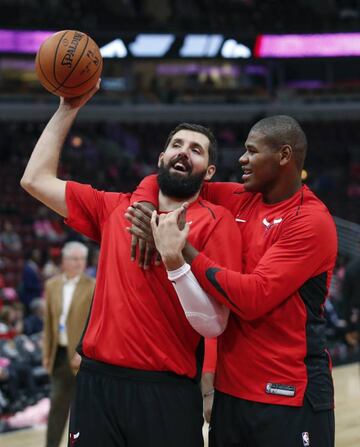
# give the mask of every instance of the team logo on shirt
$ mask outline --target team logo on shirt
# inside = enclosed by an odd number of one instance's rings
[[[302,434],[303,446],[305,447],[309,447],[310,445],[310,440],[309,433],[307,432],[303,432]]]
[[[78,432],[75,434],[70,433],[69,438],[70,438],[70,442],[69,443],[70,447],[74,447],[77,439],[79,438],[80,434],[80,432]]]
[[[282,222],[283,219],[281,218],[274,219],[272,222],[269,222],[266,217],[265,217],[262,222],[266,228],[267,229],[269,229],[274,226]]]

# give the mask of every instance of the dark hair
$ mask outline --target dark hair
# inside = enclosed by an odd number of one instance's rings
[[[212,131],[208,128],[199,124],[185,123],[181,123],[175,128],[171,131],[166,141],[165,146],[165,151],[168,146],[172,138],[175,134],[181,130],[187,130],[196,132],[205,135],[209,140],[208,155],[209,153],[209,165],[215,164],[217,159],[217,141]]]
[[[305,134],[299,123],[293,118],[286,115],[278,115],[272,116],[260,120],[252,127],[250,132],[255,131],[263,134],[272,147],[276,150],[282,146],[287,144],[293,149],[294,157],[297,168],[301,170],[303,166],[307,150],[307,139]]]

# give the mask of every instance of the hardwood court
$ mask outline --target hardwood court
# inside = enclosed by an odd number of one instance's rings
[[[360,364],[354,364],[334,368],[333,374],[334,378],[336,397],[336,447],[360,447]],[[42,447],[44,443],[45,428],[38,428],[38,429],[26,430],[11,434],[0,435],[0,443],[1,447]],[[66,447],[66,442],[64,438],[61,447]]]

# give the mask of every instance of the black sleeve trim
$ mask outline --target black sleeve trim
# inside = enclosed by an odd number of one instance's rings
[[[199,205],[208,210],[214,220],[216,220],[216,216],[214,212],[210,207],[206,205],[200,200],[199,203]]]
[[[219,293],[234,307],[239,310],[241,309],[231,300],[218,282],[216,278],[216,274],[222,269],[216,268],[208,268],[205,273],[206,277]]]

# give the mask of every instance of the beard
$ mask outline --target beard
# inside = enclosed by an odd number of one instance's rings
[[[191,174],[191,173],[186,176],[179,174],[170,172],[170,165],[165,168],[163,161],[162,161],[158,171],[158,175],[157,180],[161,191],[165,196],[172,197],[179,199],[188,199],[195,195],[201,188],[203,182],[206,175],[207,169],[197,174]]]

